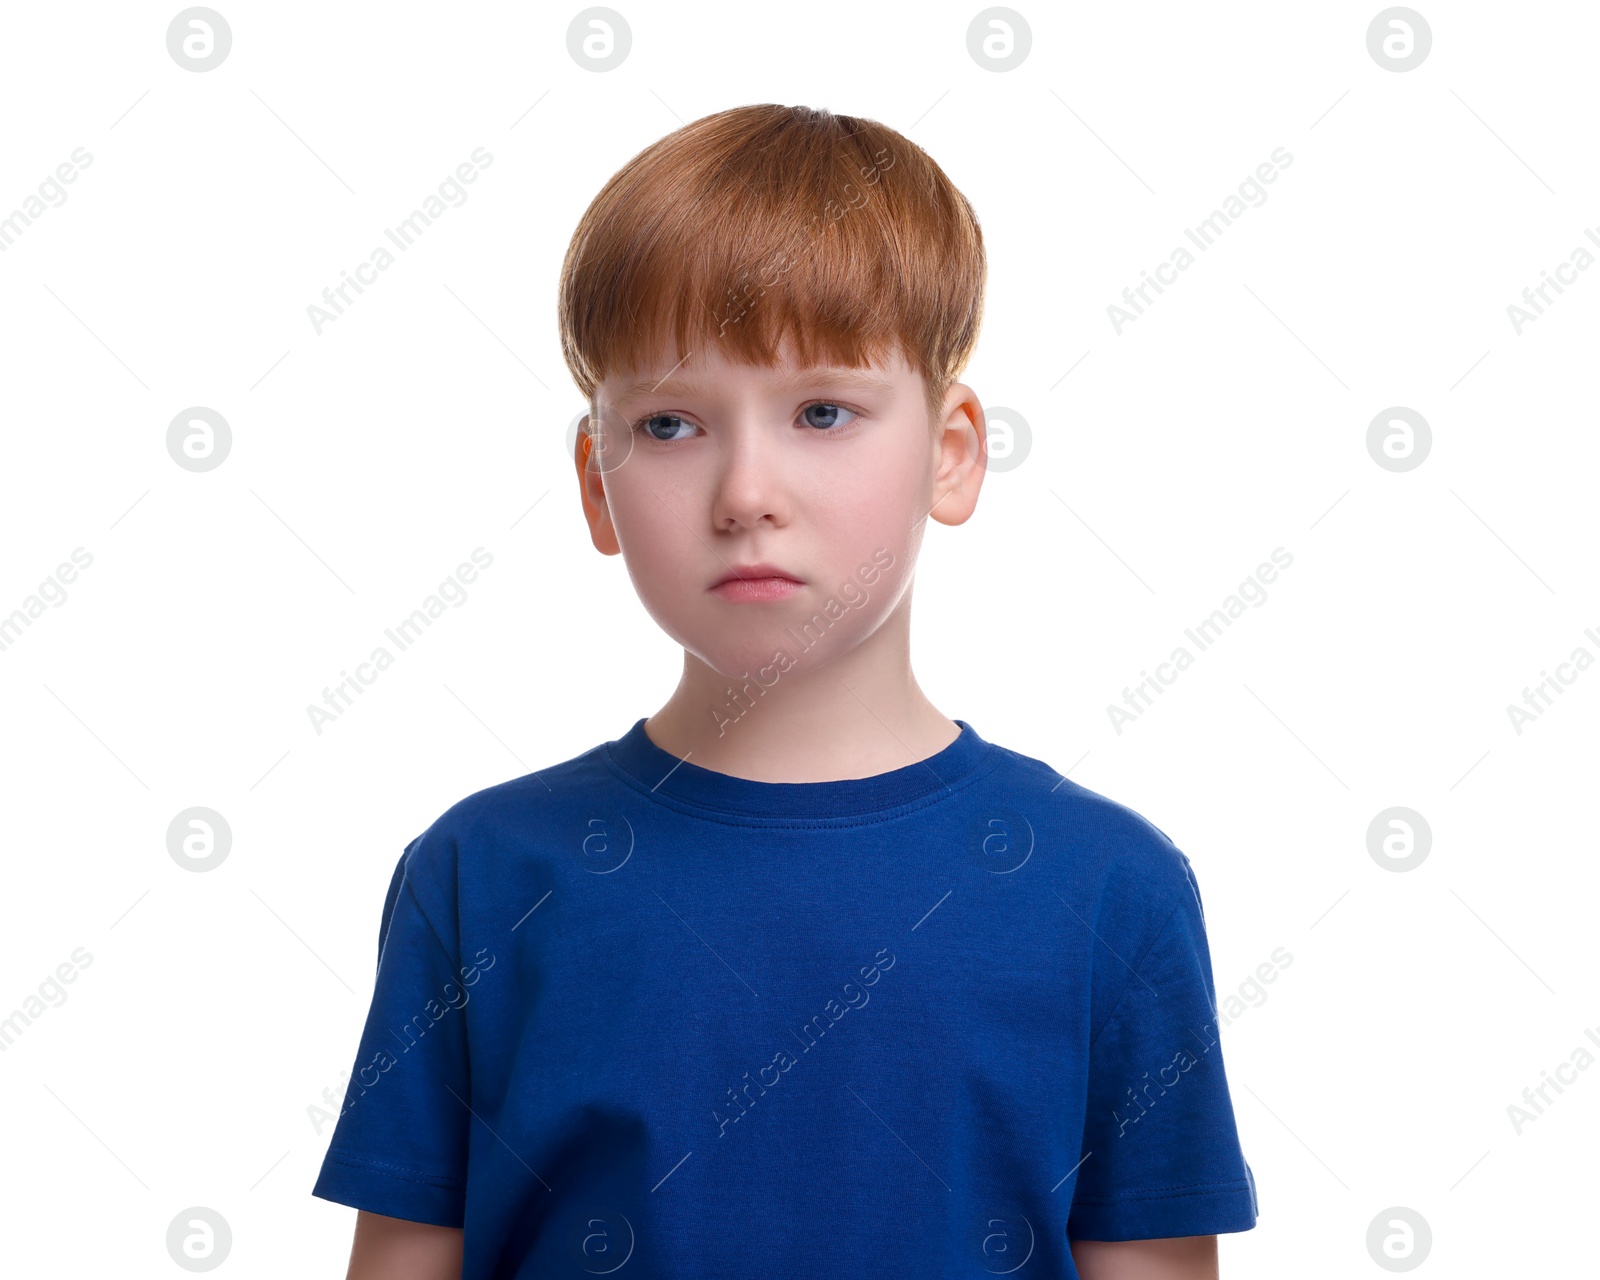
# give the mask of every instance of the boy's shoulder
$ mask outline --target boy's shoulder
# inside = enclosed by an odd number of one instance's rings
[[[448,805],[433,824],[463,832],[500,824],[516,825],[538,821],[541,815],[566,808],[576,801],[593,796],[598,789],[608,784],[611,774],[606,764],[607,742],[602,742],[566,759],[481,788]]]
[[[998,745],[994,748],[1008,758],[999,771],[998,783],[1018,815],[1037,825],[1036,837],[1055,847],[1069,848],[1078,863],[1104,876],[1141,884],[1145,893],[1175,892],[1180,886],[1194,882],[1190,859],[1166,833],[1139,810],[1069,778],[1044,761]]]
[[[455,873],[463,850],[488,851],[550,831],[553,824],[565,824],[585,801],[593,800],[612,777],[605,763],[606,743],[602,742],[565,760],[478,789],[449,804],[407,845],[400,862],[416,877]]]

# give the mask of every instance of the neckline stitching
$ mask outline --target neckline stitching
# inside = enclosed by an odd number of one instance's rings
[[[1002,763],[1002,756],[993,743],[986,743],[982,755],[965,777],[919,796],[887,807],[839,817],[809,817],[793,814],[766,816],[719,809],[651,790],[635,775],[616,759],[609,743],[604,746],[604,759],[607,767],[627,785],[652,802],[690,817],[722,825],[768,829],[794,829],[811,830],[876,825],[902,817],[953,798],[963,790],[988,776]]]

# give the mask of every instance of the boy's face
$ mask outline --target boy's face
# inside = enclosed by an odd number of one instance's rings
[[[983,478],[983,412],[970,388],[958,383],[946,397],[938,431],[928,421],[923,379],[901,357],[865,368],[800,369],[790,355],[774,370],[732,362],[707,350],[680,361],[674,352],[645,369],[617,371],[600,385],[596,397],[603,431],[593,450],[580,432],[576,460],[593,542],[602,553],[621,554],[645,609],[672,638],[719,673],[771,682],[785,664],[772,665],[781,648],[806,671],[848,652],[874,634],[907,595],[927,516],[955,525],[971,516]],[[761,564],[795,581],[738,584],[737,577],[767,578]]]

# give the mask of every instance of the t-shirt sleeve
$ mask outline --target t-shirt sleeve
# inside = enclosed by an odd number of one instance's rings
[[[376,983],[339,1118],[312,1195],[379,1214],[443,1226],[463,1226],[468,1145],[470,1126],[466,1006],[477,970],[459,963],[459,943],[451,899],[434,885],[418,857],[423,836],[407,847],[393,874],[383,909]]]
[[[1242,1154],[1219,1041],[1211,963],[1198,887],[1186,856],[1182,861],[1186,880],[1153,940],[1137,960],[1110,1014],[1091,1039],[1083,1146],[1067,1227],[1068,1238],[1115,1241],[1216,1234],[1248,1230],[1257,1222],[1254,1176]]]

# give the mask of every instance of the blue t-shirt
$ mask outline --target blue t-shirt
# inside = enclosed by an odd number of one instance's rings
[[[958,722],[960,737],[926,760],[867,778],[802,784],[744,780],[680,760],[647,737],[642,717],[624,734],[563,763],[480,791],[453,805],[404,850],[384,900],[376,983],[347,1096],[312,1194],[375,1213],[464,1229],[464,1279],[618,1275],[624,1280],[748,1280],[752,1277],[1075,1277],[1068,1239],[1126,1240],[1245,1231],[1258,1217],[1253,1175],[1241,1152],[1224,1067],[1201,899],[1190,860],[1144,818]]]

